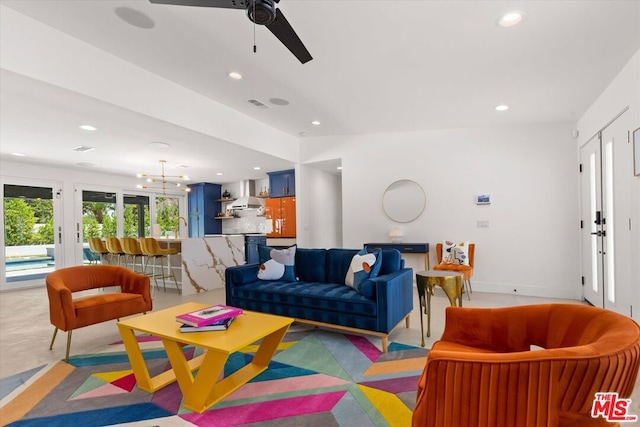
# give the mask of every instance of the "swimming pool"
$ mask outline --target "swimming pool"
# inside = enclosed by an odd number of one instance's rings
[[[27,270],[40,269],[53,268],[55,264],[54,258],[48,257],[40,257],[38,258],[34,258],[14,260],[8,260],[5,262],[6,272],[15,272]]]

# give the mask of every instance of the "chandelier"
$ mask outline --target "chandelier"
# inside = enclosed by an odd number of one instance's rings
[[[185,175],[165,175],[165,168],[166,160],[159,160],[161,167],[161,175],[156,175],[139,173],[135,176],[139,178],[146,178],[146,183],[155,185],[146,185],[138,184],[136,188],[143,189],[161,189],[163,196],[166,196],[167,187],[179,189],[179,191],[190,192],[190,188],[181,184],[178,180],[189,180],[189,177]]]

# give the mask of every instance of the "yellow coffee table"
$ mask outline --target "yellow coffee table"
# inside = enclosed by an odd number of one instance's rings
[[[177,380],[181,391],[184,397],[183,404],[185,408],[200,413],[219,401],[267,369],[269,363],[293,320],[290,318],[254,312],[246,312],[235,318],[228,330],[188,333],[179,332],[180,323],[175,320],[176,315],[199,310],[209,305],[191,302],[126,320],[117,323],[139,388],[149,392],[153,392]],[[161,338],[171,365],[170,369],[151,378],[135,334],[136,331],[153,335]],[[262,340],[251,362],[229,376],[218,381],[229,355],[261,339]],[[205,349],[203,354],[188,361],[182,349],[188,344]],[[191,372],[198,369],[196,377]]]

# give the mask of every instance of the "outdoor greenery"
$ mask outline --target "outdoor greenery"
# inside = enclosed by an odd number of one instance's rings
[[[5,246],[15,246],[52,244],[54,240],[53,219],[53,200],[14,198],[4,198],[5,228]],[[95,202],[91,203],[83,203],[83,236],[86,243],[90,237],[118,237],[117,228],[116,207],[115,203],[108,203]],[[178,199],[158,197],[156,201],[157,211],[157,222],[163,235],[174,231],[178,223]],[[126,204],[124,208],[124,237],[139,237],[139,206],[134,204]],[[151,236],[150,223],[150,214],[148,205],[142,205],[144,222],[144,236]]]
[[[53,243],[53,205],[52,200],[12,198],[5,198],[4,202],[5,224],[5,246],[11,246],[32,245],[49,244]]]

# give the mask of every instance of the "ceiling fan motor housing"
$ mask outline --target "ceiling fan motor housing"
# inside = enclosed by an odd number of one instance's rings
[[[251,21],[259,25],[266,25],[270,24],[274,22],[276,18],[276,11],[275,4],[274,0],[255,0],[248,2],[247,9],[246,8],[247,15]]]

